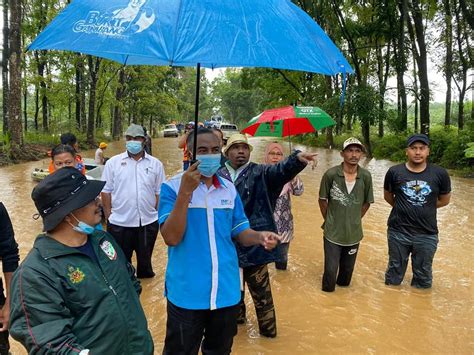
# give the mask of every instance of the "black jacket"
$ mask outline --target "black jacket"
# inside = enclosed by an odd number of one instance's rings
[[[14,233],[11,221],[7,211],[4,205],[0,201],[0,257],[2,261],[2,269],[4,273],[9,272],[14,272],[18,268],[19,258],[19,253],[18,246],[14,238]]]
[[[296,151],[285,160],[275,165],[258,164],[251,162],[240,174],[234,183],[242,201],[246,215],[249,220],[251,228],[257,231],[268,231],[277,232],[276,226],[273,218],[273,214],[276,202],[285,184],[290,181],[300,172],[306,167],[306,163],[300,162],[296,156],[298,152]],[[236,244],[239,258],[239,263],[240,267],[246,267],[265,264],[277,261],[281,258],[279,247],[277,247],[271,251],[267,251],[261,246],[246,247]],[[218,174],[232,182],[227,166],[219,170]]]

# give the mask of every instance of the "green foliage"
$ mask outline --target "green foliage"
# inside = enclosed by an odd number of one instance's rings
[[[466,148],[464,152],[465,152],[465,157],[468,158],[474,158],[474,142],[471,142],[467,143],[468,148]]]
[[[389,134],[381,138],[379,137],[373,137],[373,153],[374,157],[381,159],[388,159],[396,162],[405,160],[406,136],[398,134]]]

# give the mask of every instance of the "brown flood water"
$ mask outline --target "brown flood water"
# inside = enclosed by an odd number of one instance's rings
[[[331,294],[323,293],[320,288],[323,267],[322,220],[317,203],[319,184],[323,172],[341,161],[338,151],[311,148],[319,154],[319,166],[313,171],[307,167],[301,174],[306,189],[303,196],[293,198],[293,211],[295,218],[295,238],[290,247],[289,271],[281,272],[269,266],[278,323],[278,337],[274,339],[261,338],[258,333],[255,314],[248,294],[249,319],[247,324],[239,327],[239,333],[235,338],[233,350],[234,354],[290,354],[351,353],[474,354],[473,270],[474,180],[452,177],[453,195],[451,204],[439,211],[440,242],[434,263],[434,287],[430,290],[418,290],[409,286],[411,271],[407,272],[407,278],[400,287],[388,287],[384,285],[384,272],[387,260],[386,223],[390,208],[383,200],[383,177],[392,163],[374,160],[362,162],[373,174],[375,201],[364,219],[365,238],[362,242],[351,286],[347,288],[338,288]],[[36,211],[30,196],[34,184],[29,175],[35,167],[47,167],[47,160],[0,168],[0,199],[6,206],[13,222],[22,259],[30,249],[36,236],[41,230],[41,222],[33,220],[32,216]],[[154,257],[155,279],[143,281],[144,291],[141,297],[155,343],[156,355],[162,352],[166,321],[165,300],[163,296],[164,273],[166,266],[166,246],[158,237]],[[174,138],[154,139],[153,153],[164,163],[168,178],[181,168],[181,153]],[[251,160],[261,162],[265,143],[270,140],[251,138],[255,148]],[[111,156],[124,150],[124,142],[110,143],[105,156]],[[22,346],[12,340],[12,354],[26,354]],[[94,151],[85,151],[83,157],[93,157]]]

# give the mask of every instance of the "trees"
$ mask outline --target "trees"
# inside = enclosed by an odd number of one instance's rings
[[[457,124],[460,130],[471,126],[467,120],[474,120],[471,105],[465,105],[470,87],[468,72],[473,66],[472,29],[472,5],[464,0],[445,0],[438,2],[431,0],[325,0],[319,1],[293,0],[315,19],[350,60],[355,72],[348,80],[344,107],[339,102],[342,90],[341,75],[333,77],[301,72],[256,68],[228,69],[224,75],[209,84],[204,75],[201,81],[200,118],[205,120],[215,113],[222,113],[226,119],[241,124],[265,109],[296,103],[321,107],[333,116],[337,123],[334,131],[328,130],[327,145],[333,146],[333,135],[360,130],[370,153],[372,138],[388,133],[418,130],[418,116],[420,116],[421,130],[427,133],[433,124],[430,114],[430,78],[427,65],[430,59],[436,63],[447,80],[446,105],[443,120],[444,125]],[[97,134],[110,134],[115,139],[121,138],[123,127],[132,121],[146,125],[152,133],[155,126],[172,121],[188,122],[194,118],[195,68],[148,67],[124,67],[119,64],[76,53],[54,52],[23,52],[25,47],[66,4],[65,0],[32,0],[22,4],[23,13],[21,27],[23,60],[19,66],[23,72],[22,86],[9,88],[8,75],[13,79],[7,60],[3,61],[2,68],[4,132],[12,133],[8,117],[9,97],[22,98],[23,118],[21,125],[34,131],[56,134],[75,129],[86,135],[88,144],[94,144]],[[8,26],[12,19],[15,3],[6,1],[3,10],[4,23],[3,36],[13,35]],[[449,82],[453,82],[457,91],[450,98]],[[4,41],[3,56],[8,59],[8,41]],[[16,125],[15,139],[20,143],[22,135]]]
[[[18,152],[23,143],[22,125],[21,116],[21,99],[22,95],[21,90],[21,55],[22,55],[20,30],[21,22],[21,0],[11,0],[10,5],[10,20],[9,43],[10,54],[9,59],[9,75],[10,88],[9,103],[8,128],[11,135],[11,144],[13,153]]]

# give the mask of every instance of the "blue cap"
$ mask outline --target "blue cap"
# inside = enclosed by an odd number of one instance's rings
[[[407,147],[411,146],[412,144],[416,142],[420,142],[424,144],[429,146],[430,145],[430,141],[427,135],[425,134],[414,134],[407,138]]]

